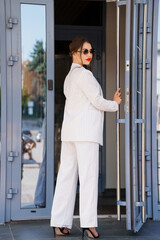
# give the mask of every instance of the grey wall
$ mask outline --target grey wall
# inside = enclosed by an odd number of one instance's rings
[[[115,92],[117,88],[116,85],[116,7],[115,3],[107,3],[106,6],[106,98],[112,100]],[[116,188],[116,113],[111,113],[107,112],[106,115],[106,188],[112,188],[110,189]],[[125,83],[124,79],[125,74],[124,70],[125,62],[125,6],[121,6],[120,11],[120,84],[122,95],[123,100],[121,104],[120,111],[120,118],[124,118],[124,100],[125,102],[124,92],[125,88],[124,83]],[[123,189],[125,185],[124,166],[124,124],[120,124],[120,151],[121,173],[121,186]]]

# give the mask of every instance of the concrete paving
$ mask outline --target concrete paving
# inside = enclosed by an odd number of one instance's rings
[[[54,237],[53,233],[53,229],[49,225],[49,220],[42,220],[22,221],[18,221],[9,223],[4,225],[0,225],[0,240],[52,240],[56,239],[61,240],[78,240],[82,239],[80,225],[79,218],[74,218],[71,233],[70,235],[61,237],[59,236]],[[98,218],[98,226],[97,231],[99,232],[101,240],[108,239],[118,240],[121,239],[126,239],[143,240],[141,239],[150,240],[160,240],[160,222],[156,221],[148,220],[137,234],[131,231],[126,231],[125,226],[125,218],[120,222],[114,219],[110,219],[106,217],[107,218]],[[86,235],[83,239],[84,240],[90,239]]]

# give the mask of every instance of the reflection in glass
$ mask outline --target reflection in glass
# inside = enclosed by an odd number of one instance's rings
[[[1,53],[0,55],[0,173],[1,171]]]
[[[41,5],[21,4],[21,35],[22,57],[22,154],[21,177],[21,207],[24,208],[45,207],[46,189],[46,31],[45,27],[46,23],[45,16],[45,6]]]
[[[158,34],[157,51],[157,137],[158,145],[157,143],[158,157],[158,200],[160,203],[160,0],[159,2],[159,9],[158,26]]]
[[[55,151],[54,160],[55,158],[54,165],[54,170],[55,170],[54,174],[55,178],[55,183],[56,181],[57,176],[60,160],[61,138],[61,128],[63,119],[64,105],[65,101],[65,97],[63,93],[63,86],[65,78],[70,69],[71,63],[71,58],[69,55],[69,41],[55,41]],[[63,67],[63,72],[62,69],[62,65]]]

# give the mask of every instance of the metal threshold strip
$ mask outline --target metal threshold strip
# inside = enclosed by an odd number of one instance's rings
[[[98,218],[104,218],[113,219],[117,219],[117,215],[115,214],[106,214],[102,215],[97,215]],[[73,218],[75,219],[79,219],[80,218],[79,215],[74,215]],[[122,219],[126,219],[126,215],[124,214],[122,214],[121,217]]]

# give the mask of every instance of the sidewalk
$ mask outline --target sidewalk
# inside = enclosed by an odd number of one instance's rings
[[[78,240],[82,239],[81,235],[81,231],[79,222],[79,218],[74,218],[73,223],[72,231],[69,236],[57,237],[54,238],[52,229],[49,225],[49,220],[21,221],[11,222],[10,224],[0,225],[0,240],[51,240],[55,239],[64,240]],[[120,222],[114,219],[104,218],[99,218],[98,223],[99,227],[97,229],[100,235],[100,240],[109,239],[119,240],[120,239],[126,239],[143,240],[141,239],[150,240],[160,240],[160,222],[156,221],[150,221],[152,220],[147,221],[140,231],[141,232],[135,233],[125,230],[125,221],[124,219]],[[84,240],[90,239],[85,236]]]

